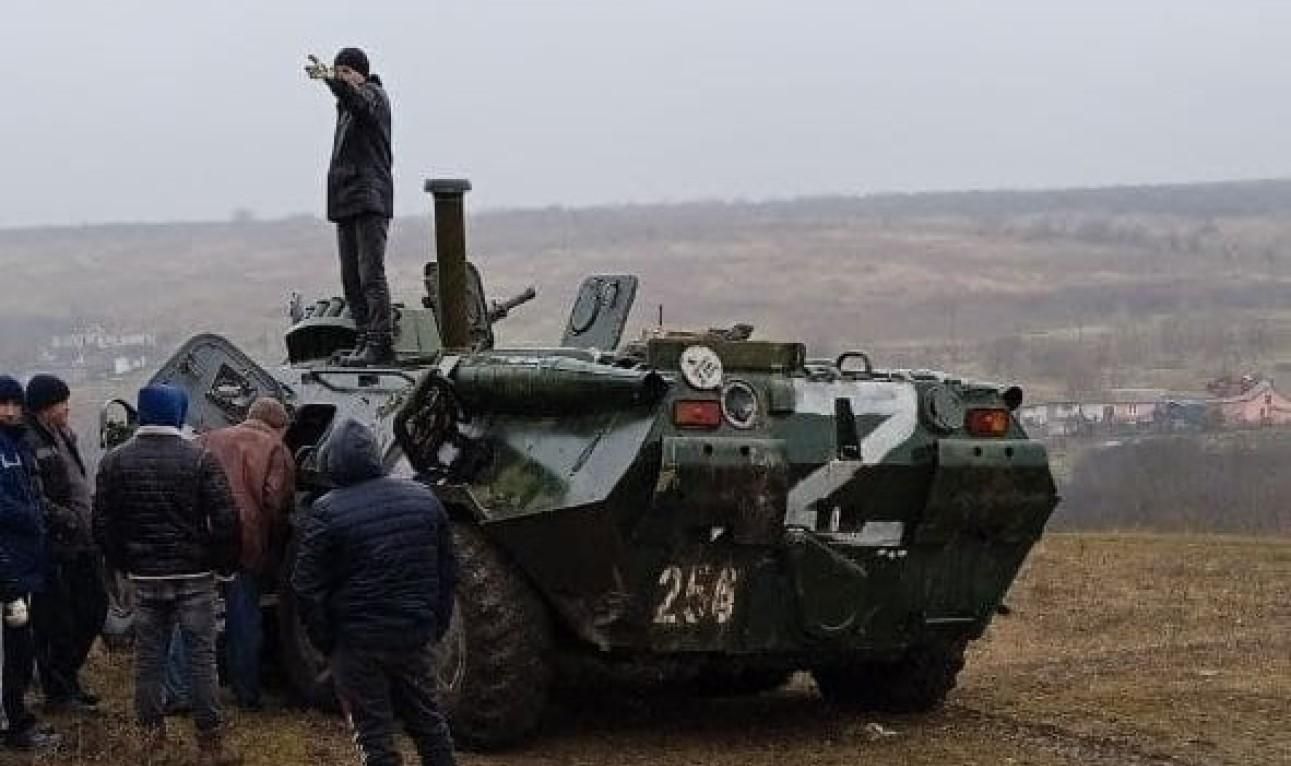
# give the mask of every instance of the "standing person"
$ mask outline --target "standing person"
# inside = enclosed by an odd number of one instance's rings
[[[24,393],[21,383],[9,376],[0,376],[0,603],[2,614],[3,669],[0,673],[3,711],[7,726],[3,741],[6,748],[21,750],[45,749],[58,746],[59,736],[39,725],[24,700],[34,672],[34,650],[32,632],[27,616],[31,595],[42,591],[47,563],[45,528],[34,458],[23,441],[23,415]]]
[[[396,766],[402,762],[393,742],[396,715],[413,740],[424,766],[449,766],[455,762],[450,732],[436,702],[431,650],[450,623],[457,570],[449,523],[443,507],[429,488],[414,481],[386,477],[373,432],[356,421],[346,420],[336,425],[318,457],[319,466],[336,487],[315,502],[306,520],[292,582],[307,632],[317,647],[328,654],[339,699],[350,721],[364,766]]]
[[[318,64],[305,67],[310,76],[324,81],[336,98],[337,118],[327,180],[327,217],[336,224],[343,290],[358,332],[355,351],[342,361],[353,366],[388,364],[394,360],[391,305],[384,264],[387,235],[393,208],[391,105],[380,78],[370,72],[368,57],[361,49],[350,47],[338,51],[332,69]]]
[[[33,602],[32,616],[37,663],[47,708],[95,709],[99,698],[82,687],[79,675],[94,641],[103,627],[107,609],[104,573],[92,533],[92,486],[74,434],[69,427],[69,387],[60,379],[51,375],[35,375],[26,387],[26,443],[35,457],[41,483],[51,562],[44,593]]]
[[[274,559],[275,542],[282,539],[287,517],[294,498],[294,465],[292,457],[282,440],[288,425],[288,414],[281,403],[271,398],[261,398],[253,402],[243,423],[208,433],[198,439],[219,461],[229,481],[240,520],[241,536],[240,568],[226,589],[226,630],[225,645],[228,673],[236,701],[242,709],[260,708],[259,657],[262,641],[260,583],[272,573],[277,563]]]
[[[228,747],[223,738],[216,671],[216,574],[228,575],[236,571],[239,549],[238,517],[225,475],[214,455],[184,438],[180,430],[187,410],[187,397],[183,390],[166,384],[141,388],[138,399],[139,427],[132,438],[106,455],[99,465],[94,510],[94,536],[112,565],[132,578],[136,591],[134,702],[138,721],[154,745],[164,745],[165,733],[162,687],[168,646],[177,623],[189,655],[188,674],[201,763],[225,766],[242,763],[240,757]]]

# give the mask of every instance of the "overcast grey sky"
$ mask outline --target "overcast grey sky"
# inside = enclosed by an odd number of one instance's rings
[[[322,212],[322,179],[334,117],[331,100],[300,68],[307,51],[330,57],[340,45],[366,47],[395,104],[396,205],[401,213],[425,211],[420,179],[429,174],[467,174],[478,187],[471,204],[478,208],[793,196],[890,190],[1061,186],[1291,176],[1291,3],[1256,0],[794,0],[427,0],[400,2],[225,0],[219,3],[72,0],[5,4],[0,20],[4,96],[0,105],[0,226],[133,220],[222,219],[240,207],[264,217]]]

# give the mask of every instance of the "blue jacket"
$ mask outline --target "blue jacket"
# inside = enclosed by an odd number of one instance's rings
[[[447,514],[431,490],[418,482],[385,477],[373,432],[354,420],[339,422],[318,456],[320,466],[337,487],[316,501],[306,516],[292,580],[307,633],[319,648],[329,652],[337,645],[389,651],[414,650],[441,636],[451,617],[457,568]]]
[[[0,599],[9,600],[22,594],[42,591],[48,562],[45,527],[34,456],[24,442],[21,428],[0,428]]]

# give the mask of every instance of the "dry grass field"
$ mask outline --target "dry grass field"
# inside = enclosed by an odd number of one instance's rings
[[[467,765],[628,764],[805,764],[1007,764],[1124,766],[1285,765],[1291,756],[1291,540],[1188,536],[1049,535],[1034,553],[1009,598],[1012,614],[998,619],[985,638],[974,646],[960,686],[942,712],[916,717],[865,717],[836,712],[821,702],[804,676],[780,692],[747,699],[655,702],[637,698],[553,713],[541,738],[521,750],[495,755],[462,754]],[[235,718],[235,738],[253,765],[357,763],[340,720],[271,706],[268,712]],[[128,658],[95,655],[92,676],[96,687],[109,693],[104,717],[89,720],[57,719],[69,742],[60,753],[33,759],[46,764],[147,764],[151,756],[134,746],[128,721]]]

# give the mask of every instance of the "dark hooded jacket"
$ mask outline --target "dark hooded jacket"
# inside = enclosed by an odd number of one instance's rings
[[[305,519],[292,584],[309,637],[321,649],[329,652],[337,646],[392,651],[414,650],[440,637],[450,621],[457,571],[449,523],[444,508],[429,488],[414,481],[386,477],[373,433],[358,421],[346,420],[336,425],[318,457],[319,465],[336,487],[316,501]]]
[[[24,443],[21,428],[0,427],[0,600],[9,601],[22,594],[42,591],[48,565],[46,532],[34,456]]]
[[[326,81],[337,99],[337,119],[327,181],[327,214],[330,221],[337,222],[365,214],[374,214],[386,218],[393,217],[393,188],[390,102],[378,76],[370,75],[362,86],[356,88],[340,80],[330,79]]]

